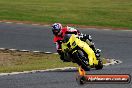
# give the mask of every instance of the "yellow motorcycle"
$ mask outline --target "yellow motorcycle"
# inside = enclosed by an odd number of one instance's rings
[[[96,68],[98,71],[98,69],[102,69],[103,67],[103,65],[102,60],[96,57],[94,52],[87,43],[81,40],[77,35],[73,34],[66,34],[64,37],[63,41],[62,42],[62,50],[64,53],[64,55],[65,59],[66,59],[73,62],[74,63],[76,63],[83,68],[83,69],[88,71],[89,70],[91,69],[89,68]]]

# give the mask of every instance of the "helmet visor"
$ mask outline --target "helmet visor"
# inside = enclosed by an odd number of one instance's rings
[[[52,31],[54,35],[58,35],[58,34],[60,31],[56,29],[52,29]]]

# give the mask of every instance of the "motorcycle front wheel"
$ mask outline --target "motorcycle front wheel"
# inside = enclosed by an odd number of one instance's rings
[[[96,70],[99,70],[103,68],[103,64],[102,60],[99,60],[98,63],[99,64],[95,66]]]
[[[76,62],[80,67],[81,65],[82,69],[84,69],[86,71],[90,71],[90,69],[89,62],[87,58],[84,54],[83,51],[79,50],[78,50],[73,54],[75,59],[76,59]]]

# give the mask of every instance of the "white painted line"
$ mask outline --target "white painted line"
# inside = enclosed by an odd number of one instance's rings
[[[46,54],[52,54],[52,52],[43,52]]]
[[[40,53],[42,51],[33,51],[33,53]]]
[[[4,48],[0,48],[0,50],[7,50]]]
[[[39,24],[31,24],[35,26],[41,25]]]
[[[76,70],[78,68],[74,67],[65,67],[63,68],[56,68],[52,69],[40,70],[34,70],[30,71],[18,72],[6,73],[0,73],[0,76],[13,75],[22,74],[33,73],[40,72],[53,71],[62,70],[60,71],[73,69]]]
[[[8,49],[11,51],[17,51],[17,49]]]
[[[29,52],[29,50],[19,50],[22,52]]]
[[[74,70],[78,68],[76,67],[64,67],[62,68],[57,68],[44,70],[45,71],[55,71],[62,70],[60,71],[69,70],[75,69]]]
[[[14,23],[12,22],[4,22],[8,24]]]

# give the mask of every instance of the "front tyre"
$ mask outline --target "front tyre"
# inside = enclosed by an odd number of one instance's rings
[[[85,71],[89,71],[90,69],[89,62],[87,58],[88,57],[85,57],[84,53],[80,50],[78,50],[78,51],[74,53],[74,58],[75,58],[78,65],[82,67],[81,68],[85,70]]]
[[[95,66],[96,70],[99,70],[103,68],[103,64],[102,60],[99,60],[98,63],[99,64]]]

